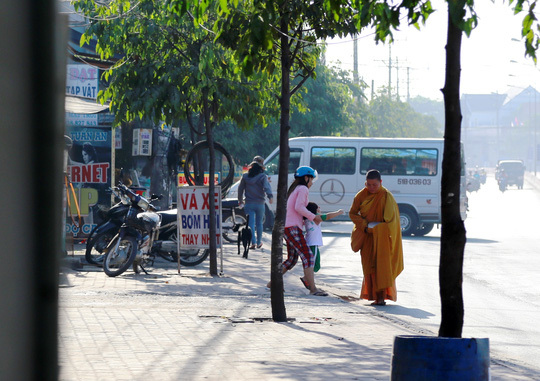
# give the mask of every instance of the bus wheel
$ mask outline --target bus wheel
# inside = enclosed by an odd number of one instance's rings
[[[415,212],[409,207],[401,207],[400,210],[400,223],[403,236],[409,236],[417,231],[418,227],[418,221]]]

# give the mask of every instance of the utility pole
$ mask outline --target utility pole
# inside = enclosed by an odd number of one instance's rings
[[[397,57],[396,60],[396,100],[398,101],[400,100],[399,95],[399,62]]]
[[[410,88],[409,90],[410,82],[410,67],[407,67],[407,102],[411,101],[410,100]]]
[[[357,41],[356,35],[353,35],[354,40],[353,41],[353,79],[354,83],[358,85],[359,83],[358,61],[358,39]]]
[[[391,46],[389,43],[389,71],[388,88],[388,96],[391,100],[391,72],[392,68],[391,51]]]
[[[536,163],[538,160],[538,148],[536,145],[536,94],[537,92],[535,88],[534,90],[534,137],[534,150],[533,154],[534,160],[534,177],[536,177]]]

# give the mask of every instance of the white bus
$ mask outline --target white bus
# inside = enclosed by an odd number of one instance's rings
[[[364,186],[366,172],[370,169],[376,169],[381,172],[383,184],[394,196],[399,206],[402,231],[403,235],[424,235],[430,232],[434,225],[441,222],[440,196],[444,139],[378,138],[326,137],[301,137],[289,139],[290,155],[288,171],[289,175],[288,184],[292,183],[295,170],[300,166],[309,166],[317,170],[318,178],[310,190],[310,200],[318,204],[323,212],[344,209],[346,218],[354,197]],[[277,194],[279,151],[279,146],[265,159],[265,166],[274,195]],[[465,187],[465,165],[462,152],[461,158],[462,164],[461,193],[461,218],[466,219],[467,198]],[[227,197],[237,197],[237,183]],[[275,203],[267,205],[275,210]]]

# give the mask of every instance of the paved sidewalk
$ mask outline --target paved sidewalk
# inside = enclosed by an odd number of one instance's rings
[[[530,171],[526,171],[525,174],[525,178],[535,189],[539,190],[540,188],[540,172],[537,172],[535,177],[535,175],[534,172]]]
[[[63,266],[60,278],[60,380],[330,380],[389,380],[393,340],[396,335],[434,335],[434,332],[422,332],[391,315],[391,303],[384,307],[373,307],[340,289],[336,284],[317,284],[331,294],[327,297],[310,296],[299,280],[302,270],[300,264],[285,275],[285,302],[289,323],[275,323],[271,321],[270,291],[264,287],[269,278],[270,258],[270,235],[265,233],[263,250],[251,250],[247,260],[236,254],[236,245],[224,245],[224,274],[220,277],[208,276],[208,261],[194,268],[182,267],[180,276],[174,263],[158,262],[149,275],[135,275],[131,270],[116,278],[108,278],[101,269],[86,265],[80,271]],[[540,376],[527,374],[526,370],[492,359],[491,370],[492,380],[540,380]],[[67,261],[79,261],[83,253],[80,246]]]

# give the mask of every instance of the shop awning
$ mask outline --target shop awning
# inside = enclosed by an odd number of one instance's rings
[[[65,100],[65,113],[86,114],[93,114],[103,112],[108,112],[109,108],[108,104],[102,105],[93,99],[88,99],[70,96],[66,95]]]

